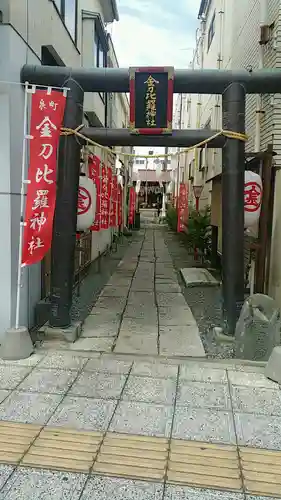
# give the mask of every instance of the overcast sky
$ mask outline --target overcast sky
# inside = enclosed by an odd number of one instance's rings
[[[197,18],[201,0],[117,0],[120,20],[109,27],[111,33],[120,67],[141,66],[173,66],[177,68],[187,68],[192,58],[195,41],[195,32],[199,24]],[[136,154],[146,154],[148,148],[136,148]],[[161,148],[152,148],[156,151],[161,152]]]
[[[120,20],[112,26],[112,35],[120,67],[155,65],[154,66],[168,65],[185,68],[189,66],[195,42],[195,31],[198,25],[197,17],[201,0],[117,0]]]

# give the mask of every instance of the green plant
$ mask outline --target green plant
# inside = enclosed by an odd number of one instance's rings
[[[166,216],[166,220],[169,226],[173,231],[177,231],[177,225],[178,217],[176,208],[172,207],[174,206],[169,205],[167,211]]]
[[[194,249],[196,248],[203,256],[208,259],[211,253],[211,211],[209,206],[205,210],[198,212],[193,209],[189,212],[189,217],[186,226],[185,240],[186,240],[188,246]]]

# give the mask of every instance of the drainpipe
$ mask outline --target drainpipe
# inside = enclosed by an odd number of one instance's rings
[[[201,30],[200,38],[197,43],[196,51],[200,50],[199,56],[200,66],[200,70],[202,70],[204,66],[204,48],[205,30],[206,22],[205,17],[201,16],[201,26],[200,30]],[[197,109],[196,128],[199,129],[201,128],[202,100],[202,95],[198,93]],[[199,168],[199,152],[197,148],[195,151],[195,177],[194,181],[196,185],[198,182],[198,178],[197,180]]]
[[[260,29],[259,52],[259,69],[263,69],[264,65],[264,46],[268,41],[268,9],[267,0],[260,0]],[[255,133],[255,137],[254,150],[256,153],[260,151],[261,147],[261,124],[262,118],[264,114],[263,108],[262,95],[257,93],[256,100],[256,112]]]
[[[225,0],[221,0],[221,3],[219,13],[219,47],[217,61],[217,69],[220,70],[222,69],[223,57],[223,50],[224,32],[225,22],[224,24],[225,4]],[[221,105],[221,96],[217,94],[216,99],[215,110],[214,125],[218,130],[221,126],[221,115],[220,111]],[[214,148],[213,153],[213,165],[215,168],[217,151]]]

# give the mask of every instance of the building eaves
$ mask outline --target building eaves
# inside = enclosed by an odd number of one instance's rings
[[[199,9],[198,18],[201,18],[202,15],[205,11],[207,4],[208,4],[208,0],[201,0],[201,3]]]
[[[114,17],[115,20],[118,21],[119,21],[119,16],[117,4],[116,0],[111,0],[111,4]]]

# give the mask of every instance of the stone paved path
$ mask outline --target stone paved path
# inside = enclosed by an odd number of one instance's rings
[[[79,349],[92,349],[96,351],[137,354],[144,354],[166,356],[190,356],[200,357],[205,355],[196,322],[181,292],[176,273],[160,230],[148,229],[139,233],[138,239],[133,241],[123,260],[119,265],[117,270],[103,290],[91,313],[84,323],[82,337],[73,347]]]

